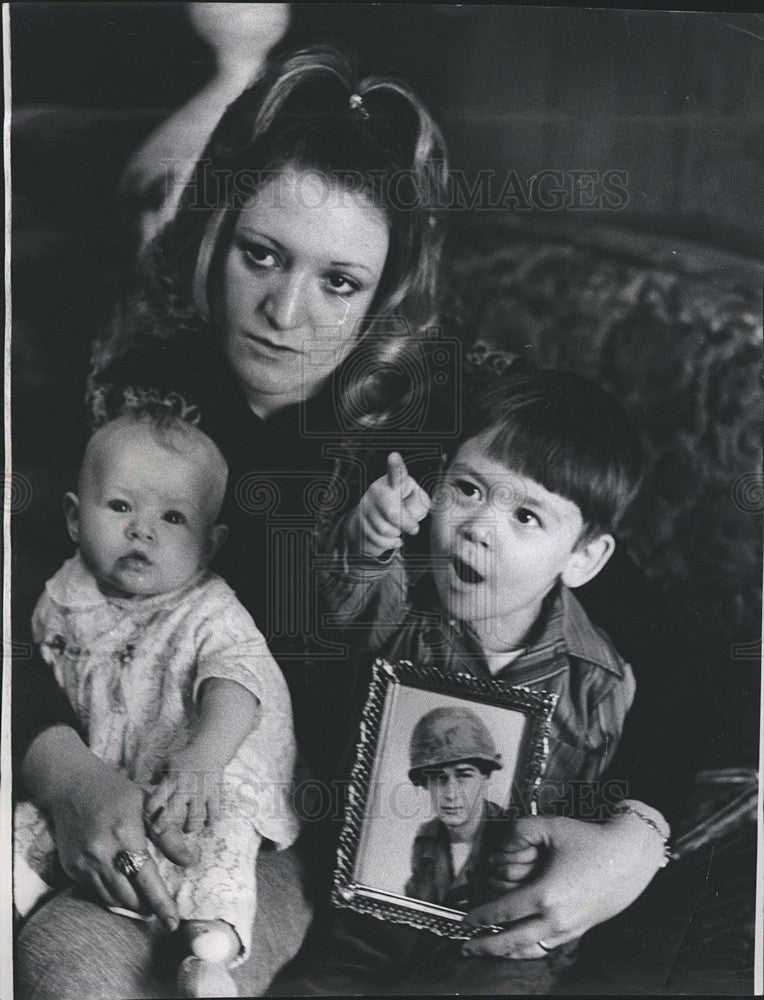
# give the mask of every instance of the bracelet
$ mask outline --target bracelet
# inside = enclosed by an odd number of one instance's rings
[[[636,808],[627,803],[621,802],[613,811],[611,816],[634,815],[648,825],[657,833],[661,840],[663,847],[663,857],[659,868],[664,868],[674,858],[669,839],[663,832],[655,821]]]

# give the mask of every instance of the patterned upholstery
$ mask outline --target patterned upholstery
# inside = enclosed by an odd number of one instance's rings
[[[483,353],[496,350],[525,357],[540,365],[588,373],[622,400],[640,431],[649,461],[649,474],[622,534],[634,558],[669,601],[690,635],[727,645],[754,641],[759,635],[762,487],[761,464],[761,269],[749,261],[685,245],[600,231],[581,236],[473,223],[457,230],[450,244],[447,309],[452,327],[464,343]]]
[[[761,464],[762,268],[733,255],[663,240],[607,231],[557,230],[543,226],[493,225],[478,221],[456,229],[448,246],[447,327],[471,351],[494,365],[505,364],[508,356],[522,356],[538,364],[588,374],[618,396],[639,428],[648,459],[648,475],[622,533],[634,559],[664,596],[701,656],[714,660],[720,695],[717,726],[731,744],[745,714],[756,715],[760,616],[761,516],[764,504]],[[745,994],[753,989],[754,891],[756,852],[757,774],[753,768],[717,769],[699,773],[685,820],[675,834],[675,850],[679,857],[634,905],[587,936],[583,960],[563,991],[569,994]]]

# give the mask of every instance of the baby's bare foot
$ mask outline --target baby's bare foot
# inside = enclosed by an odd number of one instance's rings
[[[235,983],[230,973],[224,964],[205,960],[190,955],[181,963],[178,973],[178,989],[181,996],[192,998],[217,998],[238,997],[238,991]]]
[[[178,973],[178,988],[182,995],[190,998],[233,997],[239,996],[236,985],[227,967],[240,951],[241,945],[238,936],[231,925],[221,920],[209,921],[186,921],[181,928],[192,954],[181,963]]]

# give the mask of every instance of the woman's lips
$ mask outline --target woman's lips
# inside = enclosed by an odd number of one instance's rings
[[[277,354],[297,354],[302,353],[297,349],[287,345],[277,344],[263,337],[247,332],[243,334],[245,339],[268,351]]]

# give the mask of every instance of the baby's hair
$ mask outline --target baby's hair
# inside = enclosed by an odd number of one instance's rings
[[[162,393],[154,387],[126,385],[127,386],[100,386],[88,394],[88,402],[93,430],[95,430],[119,416],[131,416],[138,422],[153,423],[158,431],[178,421],[197,427],[201,418],[198,406],[189,403],[179,392]]]
[[[200,415],[198,407],[190,405],[181,394],[173,392],[163,395],[154,388],[130,386],[94,394],[91,400],[94,430],[87,447],[82,465],[84,470],[93,443],[98,436],[114,428],[117,423],[141,425],[148,428],[159,445],[170,452],[185,454],[192,451],[200,455],[215,484],[213,507],[218,513],[223,500],[228,474],[227,463],[219,448],[198,426]]]
[[[591,380],[571,372],[537,369],[519,360],[502,371],[481,365],[467,371],[462,414],[462,431],[457,445],[485,433],[488,439],[487,455],[509,468],[578,505],[586,527],[584,539],[616,530],[639,488],[643,471],[643,455],[635,428],[618,400]]]

